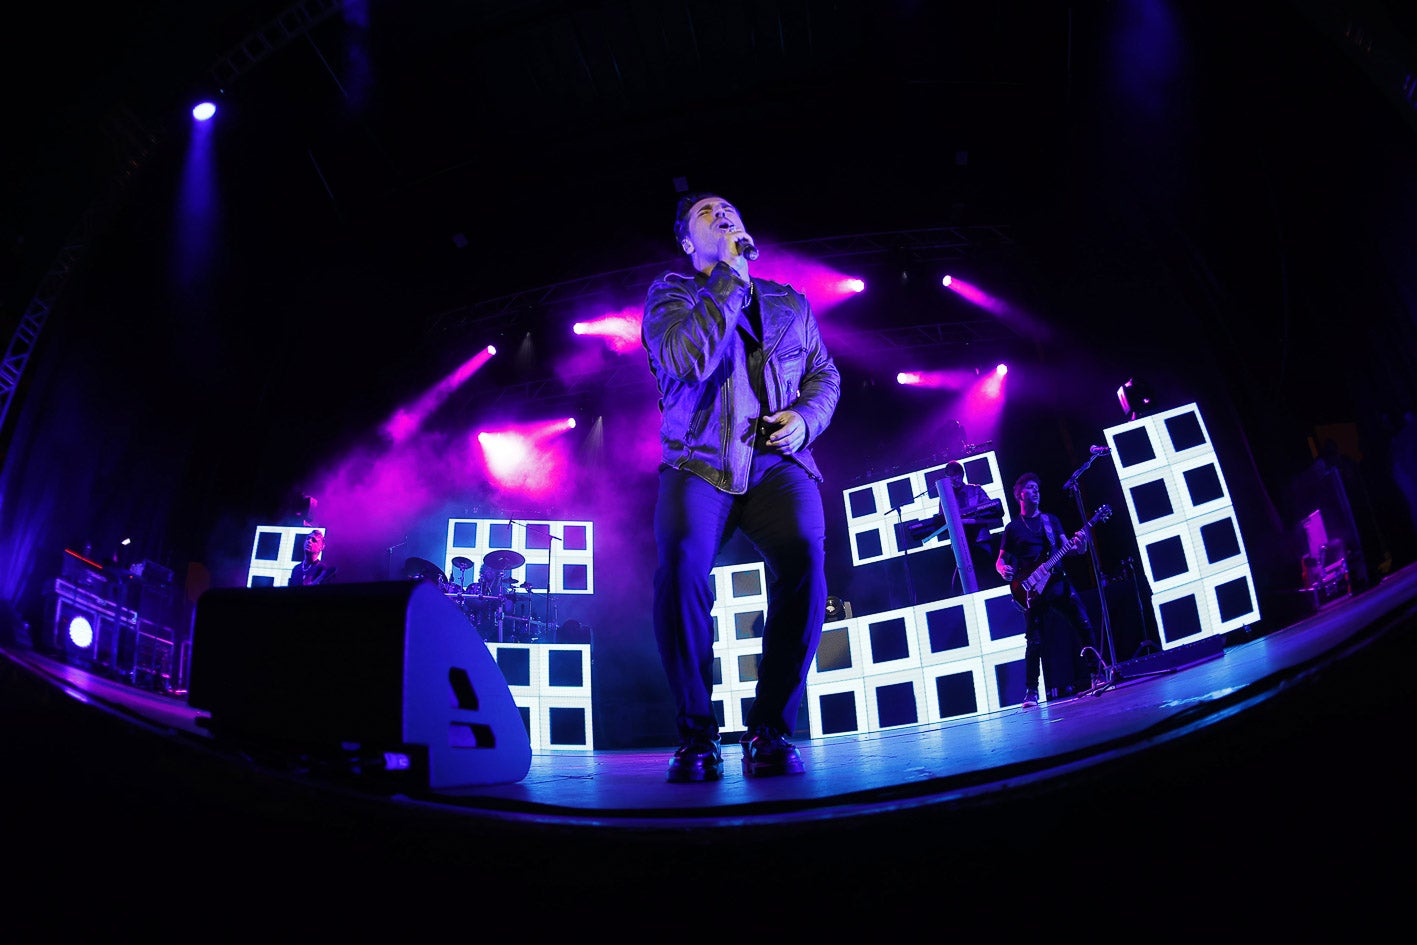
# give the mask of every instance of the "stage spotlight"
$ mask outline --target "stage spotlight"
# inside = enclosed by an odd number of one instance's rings
[[[856,293],[864,292],[865,288],[865,281],[859,278],[850,278],[845,281],[845,285],[848,291]]]
[[[896,375],[897,383],[903,385],[917,385],[921,383],[922,377],[919,372],[901,372]]]
[[[204,100],[193,107],[191,113],[195,121],[204,122],[214,117],[216,111],[216,107],[215,103],[209,100]]]
[[[999,363],[995,369],[995,374],[1002,377],[1008,373],[1008,369],[1007,365],[1003,363]]]
[[[576,335],[600,337],[605,345],[614,353],[621,354],[642,350],[641,333],[642,310],[634,307],[628,307],[616,312],[607,313],[592,320],[576,322],[572,330]]]
[[[951,286],[952,281],[952,277],[948,274],[943,277],[942,282],[942,286],[947,288]]]
[[[1149,384],[1141,378],[1130,378],[1117,389],[1117,396],[1124,416],[1129,420],[1136,420],[1150,415],[1153,411],[1153,393]]]
[[[94,630],[90,621],[84,615],[76,615],[70,620],[67,630],[68,639],[73,646],[79,650],[88,650],[94,643]]]

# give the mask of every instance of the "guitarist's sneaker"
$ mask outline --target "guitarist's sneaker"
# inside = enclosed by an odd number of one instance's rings
[[[1022,708],[1029,708],[1036,707],[1039,703],[1039,695],[1037,689],[1027,689],[1022,704]]]

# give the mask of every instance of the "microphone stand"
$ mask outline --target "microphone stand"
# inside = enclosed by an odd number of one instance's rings
[[[553,625],[554,575],[554,542],[565,540],[561,537],[552,534],[550,523],[547,523],[549,540],[547,558],[548,572],[547,579],[546,598],[543,610],[545,619],[543,629],[551,634]],[[527,523],[508,519],[509,525],[520,525],[524,530],[528,527]],[[528,616],[528,632],[534,616],[529,605]]]
[[[1089,534],[1087,538],[1094,578],[1098,589],[1102,636],[1101,642],[1108,654],[1105,659],[1094,646],[1085,647],[1079,655],[1084,655],[1091,650],[1103,671],[1101,680],[1094,680],[1093,686],[1086,691],[1085,695],[1099,695],[1107,689],[1114,687],[1117,681],[1115,649],[1111,630],[1106,591],[1106,578],[1100,566],[1095,534]],[[1088,518],[1079,483],[1080,478],[1101,454],[1092,453],[1080,468],[1076,470],[1062,488],[1074,496],[1081,522],[1087,522]]]
[[[393,580],[394,569],[392,567],[392,557],[394,550],[407,544],[408,539],[406,535],[404,540],[388,547],[387,553],[388,557],[386,573],[390,576],[389,580]]]
[[[1103,642],[1108,652],[1108,658],[1104,660],[1094,647],[1084,647],[1083,655],[1090,649],[1104,671],[1101,681],[1097,681],[1083,694],[1096,696],[1116,687],[1124,678],[1143,678],[1155,675],[1160,675],[1173,670],[1163,670],[1124,677],[1118,668],[1113,635],[1107,602],[1107,577],[1101,569],[1094,536],[1089,534],[1090,558],[1098,590]],[[1094,452],[1064,485],[1064,489],[1073,493],[1082,522],[1088,520],[1078,481],[1081,476],[1102,453]]]
[[[915,496],[907,502],[897,506],[890,511],[897,515],[899,533],[905,541],[905,545],[902,551],[904,560],[907,589],[910,604],[913,608],[917,603],[909,560],[910,544],[910,537],[903,525],[901,511],[905,505],[915,502],[929,494],[928,487],[927,490]]]

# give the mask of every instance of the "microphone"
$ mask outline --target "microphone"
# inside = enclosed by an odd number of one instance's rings
[[[737,246],[739,253],[750,261],[756,260],[760,254],[751,237],[744,234],[738,241]]]
[[[1111,450],[1109,447],[1103,446],[1097,446],[1095,445],[1090,447],[1090,453],[1094,456],[1098,456],[1110,454]]]

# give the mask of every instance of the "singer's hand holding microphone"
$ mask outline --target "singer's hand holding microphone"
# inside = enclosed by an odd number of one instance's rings
[[[740,233],[735,236],[735,245],[739,254],[750,261],[758,259],[759,251],[750,235],[744,233]]]

